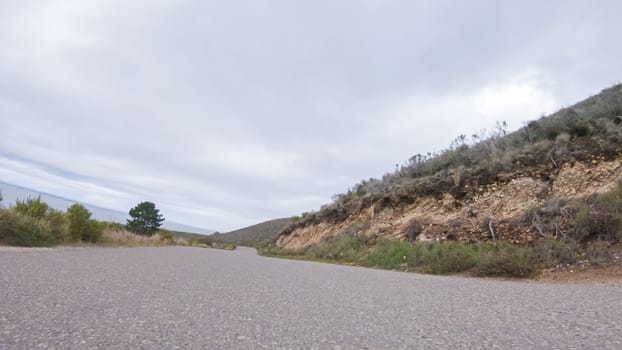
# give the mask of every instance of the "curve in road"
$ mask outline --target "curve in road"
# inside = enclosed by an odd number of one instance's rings
[[[437,348],[622,349],[622,290],[620,284],[548,284],[423,275],[262,257],[249,248],[228,251],[183,247],[159,248],[63,248],[50,250],[0,251],[0,349],[38,348],[253,349],[390,349]]]

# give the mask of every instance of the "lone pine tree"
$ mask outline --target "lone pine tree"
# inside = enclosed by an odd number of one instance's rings
[[[129,212],[131,219],[128,219],[126,227],[130,231],[139,234],[149,236],[153,235],[158,229],[165,219],[159,212],[154,203],[146,201],[138,204],[133,208]]]

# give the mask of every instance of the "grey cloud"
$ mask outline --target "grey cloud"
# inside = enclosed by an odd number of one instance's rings
[[[39,181],[28,175],[27,165],[2,173],[6,181],[61,191],[121,207],[146,197],[164,204],[176,221],[223,230],[278,216],[290,215],[316,208],[364,177],[379,176],[412,155],[442,148],[456,135],[490,127],[493,120],[510,119],[514,127],[551,107],[565,106],[620,80],[622,68],[618,63],[622,49],[616,44],[621,28],[617,16],[622,7],[617,1],[603,1],[597,6],[587,2],[407,1],[320,1],[297,3],[286,1],[73,1],[62,2],[24,1],[0,4],[0,82],[0,158],[21,160],[29,166],[57,169],[59,173]],[[502,105],[482,112],[474,102],[485,90]],[[527,89],[518,106],[506,97],[513,87]],[[90,182],[91,186],[75,186],[76,181]],[[97,194],[79,193],[78,187]]]

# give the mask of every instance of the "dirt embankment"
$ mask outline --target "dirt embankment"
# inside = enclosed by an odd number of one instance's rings
[[[539,172],[516,174],[509,180],[503,183],[494,183],[487,186],[466,189],[471,195],[462,200],[457,200],[448,193],[444,193],[440,198],[430,197],[419,197],[411,204],[401,206],[383,207],[378,203],[354,213],[335,223],[324,221],[297,228],[285,235],[281,235],[276,242],[278,246],[290,249],[300,249],[319,242],[332,236],[341,235],[363,236],[373,240],[381,238],[397,239],[412,238],[420,241],[431,240],[458,240],[468,242],[490,240],[494,234],[495,238],[520,243],[534,240],[543,229],[534,225],[526,215],[530,210],[547,207],[554,200],[573,199],[586,197],[596,193],[603,193],[613,189],[622,178],[622,157],[611,161],[601,159],[563,164],[559,169],[551,169],[550,173],[543,174]],[[561,220],[555,226],[555,231],[562,233],[567,229],[568,222]]]

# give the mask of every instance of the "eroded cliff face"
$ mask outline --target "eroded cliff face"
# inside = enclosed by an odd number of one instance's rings
[[[345,235],[366,237],[370,240],[385,239],[410,239],[419,241],[436,240],[457,240],[469,242],[491,240],[494,233],[495,238],[518,243],[528,242],[545,233],[562,234],[570,223],[561,215],[549,229],[554,232],[543,232],[543,228],[536,222],[537,216],[528,214],[543,208],[559,205],[566,199],[576,199],[611,190],[622,180],[622,157],[607,162],[600,158],[583,162],[567,163],[546,173],[539,171],[510,174],[508,181],[475,188],[464,188],[470,195],[458,201],[448,193],[437,197],[425,196],[417,198],[410,204],[385,207],[378,203],[365,207],[343,219],[313,222],[278,236],[277,245],[289,249],[300,249],[317,243],[332,236]],[[563,212],[563,207],[555,210]]]

